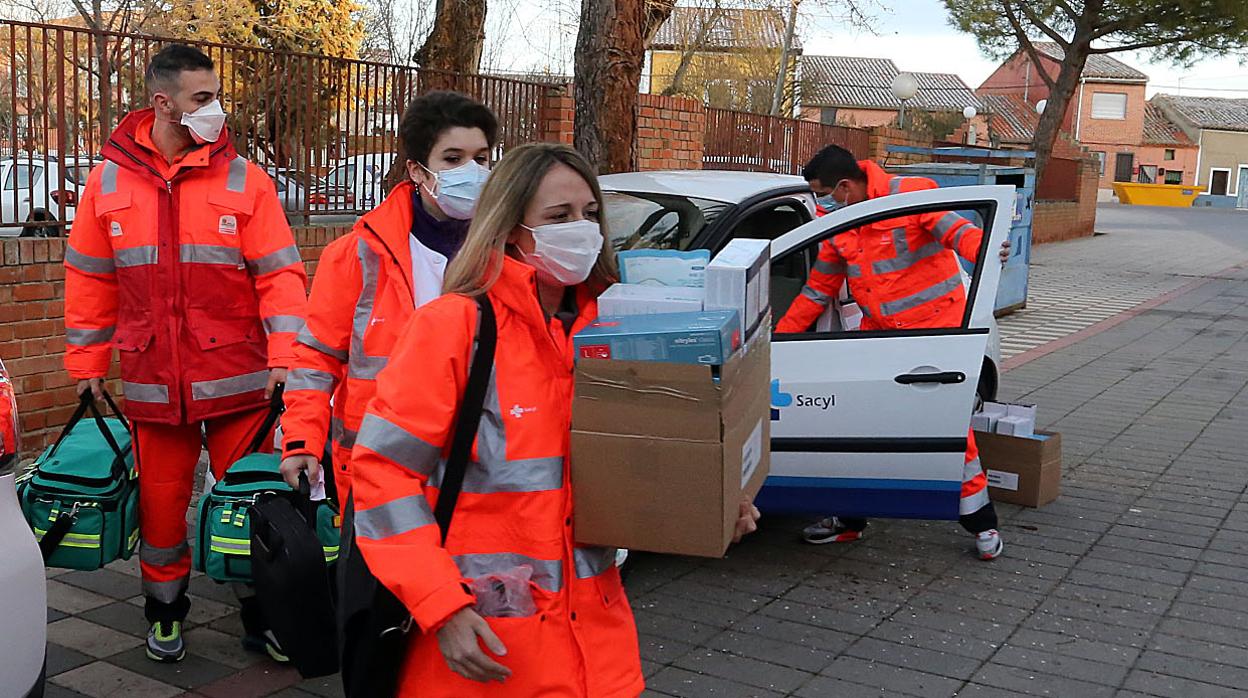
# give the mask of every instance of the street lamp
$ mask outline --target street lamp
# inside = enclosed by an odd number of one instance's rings
[[[1041,99],[1035,106],[1035,110],[1038,115],[1042,115],[1045,110],[1047,106],[1047,100]]]
[[[967,144],[973,146],[977,144],[977,134],[974,122],[968,124],[967,135]],[[978,112],[974,106],[966,106],[962,113],[964,117],[968,122],[975,118]]]
[[[911,73],[899,73],[893,80],[890,87],[893,96],[901,102],[899,117],[899,126],[904,129],[905,127],[905,109],[907,101],[913,98],[917,93],[919,85],[916,78]]]

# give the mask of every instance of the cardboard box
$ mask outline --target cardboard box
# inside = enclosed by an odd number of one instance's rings
[[[769,281],[770,265],[770,240],[738,238],[732,240],[712,260],[706,270],[706,298],[704,306],[707,310],[730,309],[738,312],[747,339],[752,337],[762,318],[770,309]]]
[[[573,412],[571,474],[575,510],[574,533],[577,543],[704,557],[721,557],[730,543],[742,499],[755,497],[770,469],[770,334],[761,332],[717,371],[710,366],[580,359],[576,368],[576,393]]]
[[[693,287],[668,287],[647,285],[616,283],[599,296],[598,301],[599,314],[603,317],[617,317],[637,315],[652,315],[657,314],[699,312],[703,310],[704,289]]]
[[[997,422],[999,418],[998,416],[991,414],[981,412],[972,415],[971,424],[972,431],[995,432]]]
[[[1060,433],[1040,431],[1033,437],[1017,437],[976,431],[975,436],[981,461],[989,480],[990,496],[993,501],[1032,507],[1042,506],[1056,499],[1059,495],[1062,470]]]
[[[582,359],[610,359],[622,361],[643,361],[721,365],[742,345],[740,324],[735,311],[710,311],[694,313],[676,313],[614,317],[601,317],[573,337],[576,356]]]
[[[859,305],[855,302],[843,303],[840,310],[841,328],[844,331],[858,331],[861,325],[863,314]]]
[[[1007,415],[996,420],[994,432],[1001,435],[1021,437],[1031,437],[1034,433],[1034,419],[1030,419],[1022,416]]]
[[[673,287],[704,287],[706,268],[710,260],[710,253],[706,250],[679,251],[675,250],[639,249],[621,251],[616,255],[623,283],[666,286]]]

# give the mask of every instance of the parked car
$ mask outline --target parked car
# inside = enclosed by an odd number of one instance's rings
[[[37,543],[20,509],[16,493],[15,481],[20,455],[20,435],[14,389],[2,361],[0,361],[0,561],[0,616],[4,621],[5,632],[0,633],[0,689],[7,695],[35,698],[43,695],[46,649],[46,581],[43,562]]]
[[[347,190],[354,195],[357,211],[365,212],[377,206],[386,197],[384,182],[396,156],[390,153],[368,153],[350,156],[340,161],[330,172],[325,180],[328,186]]]
[[[38,155],[21,155],[0,159],[0,236],[47,237],[58,237],[64,234],[73,218],[81,190],[85,184],[91,168],[103,161],[85,157],[69,157],[62,160],[55,155]],[[40,226],[15,224],[61,220],[66,225]]]
[[[274,180],[277,194],[288,217],[305,214],[318,215],[350,212],[355,209],[355,195],[345,187],[331,186],[323,179],[312,174],[288,168],[267,167],[266,171]]]
[[[974,400],[995,397],[1000,362],[993,308],[1000,271],[999,264],[977,264],[967,282],[970,311],[959,328],[885,332],[818,332],[772,336],[772,471],[757,503],[767,511],[812,514],[956,519],[965,445]],[[782,315],[804,285],[821,243],[837,233],[906,213],[957,211],[977,217],[986,233],[979,259],[992,261],[1009,230],[1014,199],[1013,186],[980,186],[927,190],[866,201],[817,218],[811,189],[800,177],[760,173],[709,171],[619,173],[600,177],[615,249],[655,248],[718,251],[734,236],[772,239],[771,295],[773,320]]]

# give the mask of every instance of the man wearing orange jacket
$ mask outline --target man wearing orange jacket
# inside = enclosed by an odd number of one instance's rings
[[[835,236],[821,244],[819,254],[806,285],[777,325],[777,332],[808,332],[848,280],[850,293],[863,311],[861,330],[884,330],[958,327],[968,303],[957,256],[975,262],[979,256],[984,232],[956,212],[934,212],[884,220]],[[891,176],[872,161],[857,161],[846,149],[830,144],[814,156],[802,173],[817,196],[821,215],[858,202],[893,194],[937,188],[936,183],[928,178]],[[976,537],[976,550],[982,560],[996,559],[1003,550],[996,513],[987,493],[987,480],[980,463],[973,432],[968,432],[959,514],[962,526]],[[858,541],[867,524],[866,519],[830,516],[804,529],[804,539],[811,544]],[[1008,253],[1008,242],[1001,253]]]
[[[140,485],[141,569],[149,631],[146,654],[155,661],[177,662],[186,655],[180,627],[191,605],[186,594],[191,563],[185,522],[204,430],[212,472],[218,479],[243,453],[265,418],[268,397],[283,380],[293,355],[292,342],[304,323],[307,278],[271,178],[236,152],[224,127],[225,115],[219,101],[221,85],[211,60],[197,49],[174,43],[155,54],[144,76],[152,107],[127,115],[103,147],[104,163],[92,171],[84,190],[66,250],[66,366],[81,392],[99,393],[115,347],[119,352],[126,414],[131,418]],[[283,659],[252,598],[243,598],[244,646]]]

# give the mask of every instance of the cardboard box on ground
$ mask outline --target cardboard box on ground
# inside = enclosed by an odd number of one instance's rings
[[[1061,457],[1061,438],[1059,433],[1035,430],[1036,409],[1034,405],[989,403],[971,419],[981,462],[988,478],[990,495],[993,501],[1038,508],[1059,497],[1062,468]]]
[[[690,364],[583,359],[577,362],[572,432],[572,482],[575,514],[574,535],[578,543],[693,556],[721,557],[730,544],[742,499],[754,499],[770,469],[770,336],[760,331],[721,367]]]

